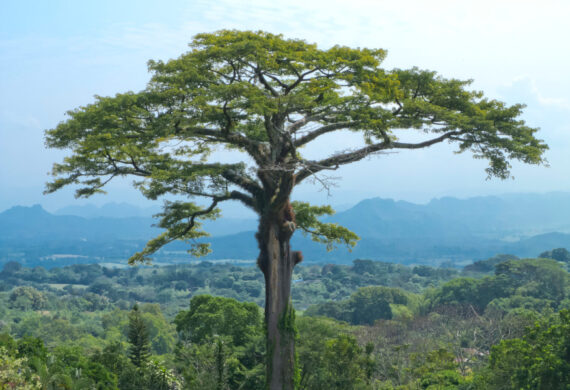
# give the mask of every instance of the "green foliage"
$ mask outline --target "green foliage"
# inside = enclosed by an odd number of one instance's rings
[[[568,273],[564,271],[556,261],[544,259],[526,259],[518,261],[508,261],[497,265],[495,272],[498,276],[506,276],[511,287],[516,289],[518,293],[522,295],[551,300],[551,301],[558,302],[565,298],[565,287],[568,283]]]
[[[364,389],[369,381],[371,374],[370,370],[371,362],[370,352],[360,347],[355,338],[347,333],[351,328],[324,317],[316,318],[299,317],[297,321],[299,332],[299,339],[297,352],[300,369],[299,389]]]
[[[253,343],[244,348],[233,346],[227,338],[217,337],[199,344],[180,344],[176,350],[176,364],[188,389],[218,389],[235,388],[264,389],[264,368],[262,362],[262,356],[258,355],[251,361],[250,348],[256,349]],[[263,336],[259,333],[258,339],[261,346],[263,343]]]
[[[140,368],[147,362],[150,355],[150,344],[149,337],[146,325],[139,311],[138,305],[135,304],[129,315],[128,340],[130,345],[129,350],[129,357],[131,361],[136,367]]]
[[[537,257],[542,258],[548,258],[553,259],[557,261],[566,263],[570,263],[570,253],[567,249],[563,248],[558,248],[550,251],[546,251],[542,253]]]
[[[253,389],[263,389],[264,371],[262,362],[263,350],[263,337],[261,316],[259,307],[251,303],[241,303],[233,299],[200,295],[192,298],[190,302],[190,309],[179,313],[174,320],[182,342],[177,348],[177,355],[182,364],[181,370],[189,388],[194,389],[208,388],[225,389],[226,385],[233,389],[242,386]]]
[[[0,346],[0,390],[10,390],[14,389],[23,390],[37,390],[41,389],[38,376],[31,373],[27,363],[28,363],[26,358],[17,358],[12,355],[4,347]]]
[[[14,289],[10,295],[9,304],[11,308],[25,311],[26,310],[40,310],[46,308],[46,300],[44,294],[32,287],[22,286]]]
[[[360,358],[362,351],[353,337],[341,334],[337,338],[327,341],[324,357],[329,378],[326,382],[328,388],[335,389],[355,389],[362,388],[362,382],[361,377],[363,376]]]
[[[569,282],[568,273],[563,270],[556,261],[545,259],[525,259],[521,260],[508,260],[495,265],[495,276],[480,279],[466,278],[455,279],[441,286],[430,298],[433,306],[444,305],[457,305],[470,306],[480,312],[484,311],[488,304],[496,300],[495,305],[513,308],[518,304],[522,307],[530,305],[547,307],[551,306],[555,308],[566,298],[566,293]]]
[[[232,343],[237,346],[244,345],[247,341],[251,333],[259,330],[261,325],[261,316],[257,305],[249,303],[241,303],[233,299],[220,297],[215,297],[204,295],[192,297],[190,304],[190,309],[187,311],[181,311],[176,317],[174,321],[178,332],[183,333],[184,337],[192,342],[199,343],[211,339],[215,336],[227,336],[231,338]]]
[[[354,247],[360,238],[356,234],[345,228],[335,223],[326,223],[322,222],[317,218],[326,215],[334,215],[334,210],[329,206],[312,206],[308,203],[304,202],[295,201],[291,203],[295,213],[295,218],[297,226],[305,236],[309,235],[313,241],[326,244],[327,251],[333,250],[336,244],[344,244],[350,248]]]
[[[517,260],[518,258],[517,256],[505,254],[500,254],[488,259],[476,261],[472,264],[470,264],[464,267],[464,272],[467,273],[473,272],[480,273],[490,273],[494,271],[496,265],[503,262],[510,260]]]
[[[48,352],[42,340],[36,337],[29,336],[25,336],[17,341],[17,357],[24,357],[29,359],[43,362],[47,361]]]
[[[147,303],[159,302],[166,317],[171,317],[187,305],[189,296],[204,294],[229,297],[242,301],[256,302],[261,307],[264,303],[263,287],[264,281],[262,273],[254,267],[242,267],[204,262],[197,264],[188,264],[120,269],[112,269],[96,265],[76,265],[46,270],[42,280],[38,282],[32,268],[21,267],[3,280],[0,274],[0,281],[5,281],[10,289],[25,285],[34,288],[42,294],[45,300],[45,310],[42,316],[30,320],[26,327],[41,329],[46,328],[42,335],[47,342],[56,336],[47,329],[52,317],[62,317],[69,321],[76,321],[69,316],[70,312],[85,312],[84,329],[97,335],[104,330],[91,319],[115,307],[124,310],[130,310],[135,302]],[[301,265],[296,267],[293,278],[292,298],[295,308],[304,309],[312,304],[333,300],[342,300],[361,287],[376,285],[395,287],[418,293],[431,286],[435,286],[458,275],[460,271],[423,266],[409,267],[403,265],[367,260],[355,260],[353,266],[343,265]],[[0,306],[0,310],[10,310],[8,305]],[[149,325],[155,321],[145,317]],[[78,332],[71,332],[70,336],[76,337]]]
[[[481,302],[479,293],[481,289],[481,280],[469,278],[457,278],[441,286],[433,299],[434,305],[474,304],[478,310],[482,310],[485,306],[487,302]]]
[[[353,313],[351,322],[354,324],[365,324],[372,325],[376,319],[391,319],[393,315],[389,304],[395,304],[404,305],[408,303],[408,297],[404,292],[397,289],[375,286],[365,287],[360,289],[349,298],[349,305],[352,309]]]
[[[349,299],[337,302],[328,302],[308,308],[305,312],[305,316],[316,316],[323,315],[343,321],[349,322],[356,325],[372,325],[376,320],[383,319],[392,319],[392,313],[391,305],[407,305],[412,295],[404,292],[398,289],[378,286],[371,286],[361,288],[351,295]]]
[[[156,360],[149,361],[144,369],[144,388],[151,390],[170,390],[180,388],[180,380],[174,375],[173,371],[169,369]]]
[[[129,366],[132,365],[127,356],[125,349],[121,343],[117,342],[110,342],[101,349],[96,349],[91,356],[91,360],[104,366],[110,371],[122,375],[118,375],[120,381],[125,377],[121,374],[129,371]]]
[[[136,253],[130,257],[129,264],[134,264],[138,262],[150,262],[149,256],[165,245],[175,240],[181,240],[191,244],[189,253],[197,257],[207,255],[210,251],[208,243],[199,243],[194,240],[199,238],[209,236],[209,234],[200,230],[201,223],[195,220],[196,215],[203,215],[202,219],[216,219],[219,215],[219,209],[205,209],[192,203],[178,202],[165,202],[164,211],[154,217],[160,217],[158,227],[166,229],[166,231],[157,237],[149,241],[143,251]]]
[[[490,357],[488,370],[483,374],[483,378],[479,378],[482,388],[497,389],[567,389],[570,384],[570,311],[564,310],[549,320],[547,319],[537,323],[526,331],[523,337],[509,340],[504,340],[492,348]]]
[[[262,363],[263,337],[261,317],[259,307],[251,303],[241,303],[233,299],[201,295],[191,298],[190,309],[179,313],[174,320],[182,342],[178,345],[176,353],[180,362],[180,369],[190,389],[213,388],[225,389],[227,384],[231,389],[240,386],[253,389],[263,389],[264,369]]]
[[[507,260],[498,263],[496,275],[446,281],[459,275],[459,271],[420,266],[411,267],[357,259],[353,266],[329,265],[296,268],[293,292],[296,302],[318,302],[305,313],[296,312],[298,389],[350,388],[369,389],[450,389],[539,388],[530,378],[541,377],[542,389],[554,386],[547,378],[565,381],[564,348],[567,330],[559,314],[552,314],[563,307],[569,287],[567,273],[553,260]],[[88,388],[99,382],[102,388],[128,390],[168,388],[234,388],[263,389],[265,344],[259,305],[200,294],[208,291],[248,300],[248,287],[262,288],[262,274],[254,268],[206,263],[196,265],[133,268],[122,270],[111,270],[94,265],[43,270],[15,266],[7,282],[32,288],[44,297],[44,310],[9,308],[10,297],[16,287],[0,294],[6,328],[14,337],[0,334],[0,343],[12,360],[22,359],[19,367],[29,378],[38,377],[38,383],[53,387]],[[129,309],[137,298],[144,298],[146,303],[137,304],[139,315],[146,327],[152,356],[139,369],[128,358]],[[170,291],[173,299],[161,304],[149,303],[163,291]],[[177,335],[171,321],[177,314],[183,328]],[[330,318],[309,316],[316,308],[318,313],[347,321],[342,324]],[[181,310],[192,293],[190,309]],[[517,374],[519,366],[533,374]],[[392,315],[391,320],[385,317],[388,307]],[[374,311],[387,302],[386,310]],[[178,290],[172,286],[184,281]],[[518,381],[510,385],[511,375]],[[264,301],[254,292],[259,304]],[[359,320],[363,325],[351,326]]]
[[[464,378],[460,374],[457,369],[456,358],[454,354],[443,348],[431,351],[423,356],[420,354],[413,354],[411,357],[413,364],[412,371],[416,377],[419,377],[418,383],[420,389],[433,390],[452,390],[457,389],[457,386],[465,382]]]
[[[0,334],[0,347],[4,348],[8,354],[13,354],[15,353],[17,348],[17,344],[15,340],[8,334],[7,333],[4,333]]]

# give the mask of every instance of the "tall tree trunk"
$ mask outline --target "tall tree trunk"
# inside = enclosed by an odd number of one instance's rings
[[[294,229],[294,222],[285,220],[282,214],[271,217],[261,218],[259,230],[257,237],[260,249],[258,263],[265,277],[266,290],[265,311],[267,351],[266,382],[269,389],[274,390],[294,390],[297,375],[295,363],[295,340],[296,332],[294,322],[295,313],[291,303],[291,282],[293,270],[297,257],[290,249],[290,239]]]

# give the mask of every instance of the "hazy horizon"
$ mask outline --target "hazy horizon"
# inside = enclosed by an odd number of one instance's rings
[[[137,203],[131,202],[127,199],[114,201],[102,196],[99,202],[94,202],[91,198],[78,200],[55,207],[51,207],[41,202],[31,203],[17,203],[4,208],[0,207],[0,213],[8,210],[14,207],[33,207],[38,205],[51,214],[61,214],[63,210],[69,209],[92,208],[95,213],[101,211],[107,207],[124,206],[124,207],[135,208],[139,211],[149,211],[145,216],[149,216],[162,209],[162,201],[150,201],[143,198],[144,203]],[[337,202],[331,201],[327,203],[333,207],[337,213],[347,210],[366,200],[376,199],[391,200],[395,202],[405,202],[424,206],[436,201],[448,198],[462,200],[468,200],[480,198],[487,198],[494,197],[502,199],[514,196],[538,196],[561,195],[570,195],[570,191],[547,191],[543,192],[511,192],[485,195],[485,194],[476,195],[458,196],[445,195],[433,197],[422,201],[400,198],[395,198],[379,196],[372,196],[356,199],[352,202]],[[222,217],[235,218],[253,218],[257,217],[254,213],[248,210],[238,202],[228,202],[221,205],[222,209]],[[68,215],[81,215],[71,213]]]

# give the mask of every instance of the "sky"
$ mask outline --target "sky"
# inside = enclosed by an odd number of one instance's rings
[[[314,185],[304,185],[295,192],[295,198],[336,205],[354,204],[362,199],[378,196],[423,203],[434,197],[449,196],[465,197],[516,192],[570,191],[570,75],[569,24],[570,1],[448,1],[436,0],[364,1],[263,1],[259,0],[175,1],[114,0],[82,1],[21,1],[4,2],[0,23],[0,211],[15,205],[41,204],[50,211],[67,205],[88,203],[127,202],[143,206],[151,204],[130,188],[130,180],[111,184],[108,195],[76,200],[71,189],[48,195],[41,194],[51,166],[65,157],[65,152],[44,148],[44,132],[64,120],[66,111],[93,102],[95,95],[106,96],[121,92],[142,90],[149,78],[145,63],[150,59],[168,60],[184,53],[194,34],[222,29],[263,30],[316,43],[323,48],[338,45],[387,49],[388,53],[384,66],[388,69],[417,67],[436,71],[446,78],[474,79],[472,88],[508,103],[525,103],[527,107],[523,117],[530,126],[542,128],[537,136],[547,142],[549,167],[513,164],[513,180],[486,180],[486,162],[472,159],[468,154],[456,155],[450,145],[442,144],[428,149],[376,156],[334,172],[334,185],[329,193]],[[328,151],[341,150],[358,142],[350,135],[342,133],[325,141]]]

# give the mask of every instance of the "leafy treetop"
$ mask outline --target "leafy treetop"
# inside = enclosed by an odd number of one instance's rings
[[[386,70],[380,66],[386,55],[384,50],[337,46],[324,50],[304,41],[263,32],[223,30],[212,34],[197,34],[190,45],[190,51],[173,60],[148,62],[152,78],[144,91],[122,93],[112,97],[97,97],[94,103],[68,112],[68,119],[46,133],[46,146],[72,150],[71,155],[53,167],[54,181],[48,184],[46,192],[53,192],[69,184],[79,185],[75,195],[86,197],[98,192],[114,177],[133,176],[139,179],[134,183],[144,196],[153,199],[166,195],[209,198],[212,202],[207,208],[185,201],[166,202],[159,226],[168,229],[130,260],[141,261],[165,244],[176,239],[191,240],[207,235],[200,228],[199,219],[218,217],[218,203],[228,200],[237,200],[261,215],[284,203],[295,185],[318,174],[387,150],[424,148],[446,140],[458,144],[457,152],[471,151],[475,157],[489,160],[488,175],[509,178],[509,160],[514,159],[533,164],[543,163],[543,153],[548,147],[534,136],[537,130],[518,118],[524,106],[518,104],[511,106],[484,97],[481,92],[467,90],[470,81],[442,78],[434,72],[414,68]],[[319,223],[316,217],[333,211],[297,202],[295,209],[299,211],[297,226],[317,240],[332,245],[338,243],[354,244],[357,236],[339,226]],[[303,157],[303,147],[325,135],[342,130],[359,132],[365,141],[362,147],[333,154],[316,162]],[[244,161],[233,163],[212,161],[212,153],[222,147],[244,153]],[[412,130],[425,134],[425,140],[413,143],[400,141],[398,135]],[[192,253],[200,255],[209,251],[204,244],[194,244]]]

